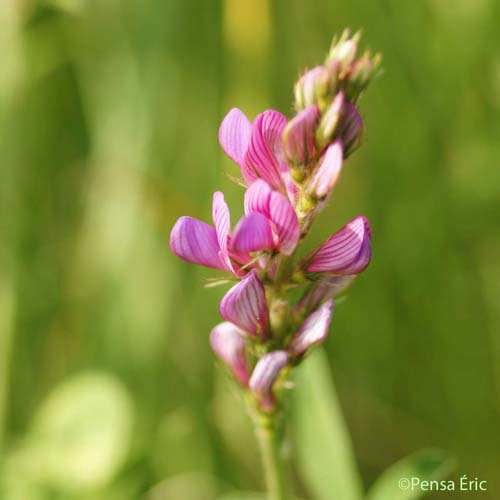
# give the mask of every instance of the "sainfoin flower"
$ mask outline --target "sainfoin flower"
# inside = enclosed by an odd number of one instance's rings
[[[210,343],[215,354],[230,370],[234,377],[247,391],[262,414],[271,414],[279,407],[283,384],[278,384],[296,364],[302,362],[309,350],[326,340],[332,317],[335,296],[346,289],[369,264],[371,257],[371,230],[366,216],[357,216],[306,255],[301,252],[301,242],[308,235],[315,219],[333,197],[333,190],[345,168],[346,159],[360,143],[364,126],[356,102],[375,70],[376,60],[356,59],[358,39],[344,36],[333,47],[324,64],[306,72],[295,85],[295,108],[298,113],[289,120],[277,110],[266,110],[250,121],[241,110],[234,108],[227,113],[219,128],[219,142],[226,155],[238,165],[244,187],[244,214],[232,228],[229,209],[221,192],[214,193],[212,203],[212,225],[191,217],[180,217],[170,233],[170,246],[173,253],[185,261],[218,270],[235,283],[223,296],[219,309],[223,322],[214,327],[210,335]],[[301,286],[305,289],[299,299],[292,291]]]

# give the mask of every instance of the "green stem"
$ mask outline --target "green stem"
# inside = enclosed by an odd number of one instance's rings
[[[288,487],[285,461],[282,451],[282,427],[280,424],[281,419],[279,415],[259,415],[255,420],[256,432],[261,453],[268,495],[268,500],[288,500]]]

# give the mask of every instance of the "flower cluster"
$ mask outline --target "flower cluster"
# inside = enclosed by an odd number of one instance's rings
[[[370,226],[365,216],[357,216],[307,255],[299,257],[298,245],[308,233],[314,219],[328,202],[346,159],[360,143],[364,124],[355,103],[377,69],[379,59],[367,53],[357,58],[359,36],[345,32],[339,40],[335,40],[324,64],[307,71],[295,84],[295,106],[297,113],[289,122],[279,111],[268,110],[258,115],[252,124],[239,108],[230,110],[220,126],[219,141],[226,155],[240,167],[246,190],[244,196],[244,214],[232,231],[229,210],[221,191],[213,195],[212,226],[192,217],[180,217],[171,232],[170,246],[174,254],[186,261],[228,272],[237,283],[226,293],[220,304],[220,313],[224,321],[211,330],[210,341],[214,352],[231,370],[234,376],[251,394],[259,410],[265,413],[275,410],[284,378],[289,369],[298,363],[312,346],[322,343],[327,335],[334,307],[334,297],[352,283],[353,279],[367,267],[371,259]],[[296,291],[301,286],[305,289],[301,295]]]

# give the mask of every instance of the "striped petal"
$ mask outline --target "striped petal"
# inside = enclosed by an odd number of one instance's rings
[[[243,217],[238,223],[233,233],[231,241],[231,250],[238,253],[245,253],[266,250],[274,248],[276,244],[270,221],[265,216],[258,212],[254,212]]]
[[[294,250],[299,239],[300,233],[299,223],[294,209],[288,200],[281,193],[272,190],[268,184],[262,180],[257,180],[248,188],[245,194],[245,213],[259,212],[274,223],[278,237],[278,247],[283,254],[290,255]]]
[[[219,256],[220,250],[216,230],[207,224],[195,218],[185,216],[178,219],[171,232],[170,237],[170,247],[173,253],[185,261],[217,269],[226,270],[225,266]]]
[[[320,114],[319,109],[315,104],[298,113],[293,119],[289,121],[284,130],[282,142],[284,151],[289,161],[297,165],[308,165],[314,157],[316,153],[316,143],[315,139],[316,129]]]
[[[292,338],[289,349],[294,355],[299,356],[312,346],[320,344],[326,339],[331,321],[334,302],[330,299],[319,307],[319,308],[308,316],[300,328]]]
[[[309,187],[309,192],[314,196],[319,199],[323,198],[330,194],[337,181],[341,171],[343,158],[342,143],[338,141],[329,146],[311,180]]]
[[[262,283],[259,279],[256,271],[252,270],[236,285],[230,289],[222,299],[220,306],[220,314],[225,320],[233,323],[247,333],[254,335],[262,334],[263,336],[267,336],[268,316],[268,312],[264,287]]]
[[[250,138],[252,127],[249,121],[243,112],[237,108],[233,108],[228,113],[223,120],[219,129],[219,141],[222,148],[228,157],[239,165],[243,164],[243,159],[247,149]]]
[[[248,386],[249,378],[249,369],[245,351],[245,342],[243,337],[244,333],[239,330],[236,326],[229,322],[224,322],[219,324],[211,331],[210,338],[211,347],[217,356],[230,368],[237,379],[244,387]]]
[[[346,103],[344,114],[341,125],[340,132],[345,152],[345,157],[349,156],[354,150],[358,148],[361,143],[364,129],[362,117],[354,104],[347,102]]]
[[[368,220],[363,216],[357,216],[339,231],[333,235],[315,250],[305,259],[306,264],[305,269],[306,272],[315,272],[343,275],[359,274],[368,266],[371,256],[371,246],[370,244],[371,232]]]
[[[276,189],[281,189],[283,185],[280,163],[276,155],[281,145],[281,138],[286,122],[286,117],[277,111],[272,110],[268,110],[257,116],[252,126],[252,130],[247,150],[242,163],[242,173],[245,180],[249,185],[257,179],[262,178]]]
[[[285,351],[273,351],[263,356],[257,363],[253,371],[249,382],[249,386],[254,395],[258,400],[261,407],[264,411],[270,411],[274,408],[275,400],[273,392],[273,386],[277,379],[281,371],[288,364],[288,353]]]
[[[219,192],[215,192],[213,196],[213,202],[212,215],[219,246],[219,255],[220,259],[226,271],[236,274],[235,269],[229,257],[229,244],[230,222],[230,214],[229,209],[224,199],[223,193]]]

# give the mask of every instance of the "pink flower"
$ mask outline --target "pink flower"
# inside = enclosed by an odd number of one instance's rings
[[[240,220],[235,229],[232,240],[232,250],[239,253],[246,253],[252,251],[271,249],[275,248],[285,255],[290,255],[294,250],[298,242],[300,234],[299,222],[294,208],[285,196],[279,192],[274,190],[263,180],[259,178],[245,192],[244,206],[246,215]]]
[[[213,350],[218,357],[230,368],[237,379],[245,388],[249,384],[249,369],[245,351],[245,342],[243,338],[243,334],[234,324],[227,322],[223,322],[216,326],[212,331],[210,335],[210,342]]]
[[[307,108],[300,112],[291,120],[288,123],[284,130],[283,137],[283,149],[289,161],[293,164],[307,166],[316,154],[315,134],[320,115],[319,108],[315,105]]]
[[[343,153],[342,144],[340,141],[336,141],[328,147],[311,179],[308,189],[311,195],[318,199],[322,199],[328,196],[331,192],[337,181],[341,171],[343,162]]]
[[[222,317],[227,321],[231,322],[244,332],[255,336],[260,334],[265,337],[267,335],[268,323],[268,310],[267,306],[264,286],[259,279],[256,271],[252,270],[237,284],[228,291],[223,298],[220,304],[220,312]]]
[[[273,387],[281,371],[288,364],[288,355],[287,351],[277,350],[264,355],[257,363],[253,371],[249,382],[249,386],[252,392],[257,399],[261,407],[264,411],[269,412],[273,410],[275,403],[275,399],[273,391]]]
[[[322,273],[334,275],[353,275],[361,273],[369,264],[371,257],[371,247],[370,243],[371,231],[368,220],[363,216],[357,216],[313,251],[303,260],[302,265],[306,273]]]
[[[175,255],[188,262],[226,271],[238,276],[242,274],[235,262],[244,263],[249,261],[250,257],[245,255],[238,255],[230,251],[230,215],[228,207],[221,192],[215,192],[213,198],[213,209],[212,214],[215,228],[195,218],[184,216],[178,219],[170,234],[170,248]]]
[[[287,121],[285,116],[274,110],[267,110],[257,116],[252,125],[241,110],[234,108],[228,112],[219,129],[219,141],[226,155],[240,166],[243,177],[248,186],[260,178],[264,180],[273,188],[279,191],[286,192],[285,180],[283,175],[288,170],[281,147],[281,137]]]
[[[321,306],[308,316],[298,331],[293,336],[289,347],[289,351],[296,356],[300,356],[308,349],[315,345],[323,343],[327,336],[332,316],[334,301],[331,299],[322,304]]]

